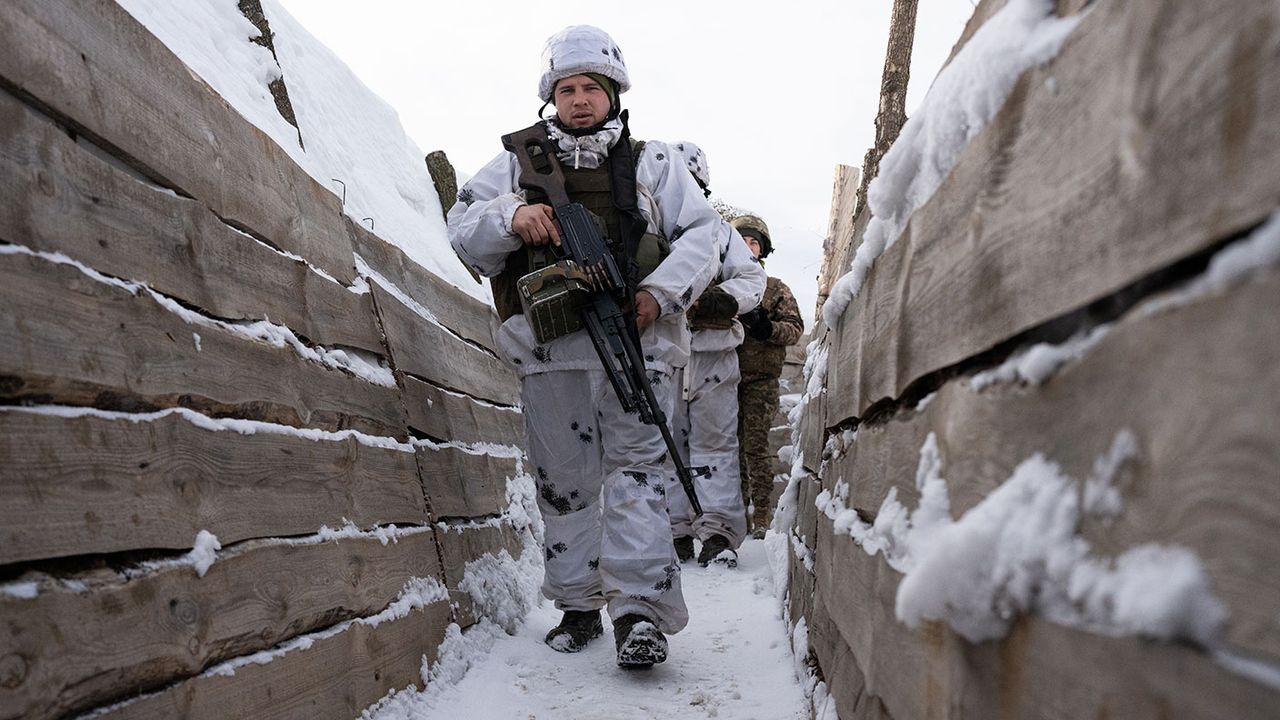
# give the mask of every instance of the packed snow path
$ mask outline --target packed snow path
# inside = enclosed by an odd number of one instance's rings
[[[669,661],[651,669],[625,671],[615,666],[613,637],[606,618],[605,634],[578,654],[556,654],[542,642],[546,632],[559,621],[560,613],[545,599],[531,611],[514,636],[500,635],[486,656],[478,657],[459,683],[439,683],[422,693],[401,693],[367,716],[380,720],[414,720],[462,718],[469,720],[646,719],[715,718],[722,720],[801,720],[808,717],[803,689],[798,679],[767,556],[766,542],[748,539],[741,548],[738,567],[683,565],[682,582],[691,618],[687,629],[670,637]]]

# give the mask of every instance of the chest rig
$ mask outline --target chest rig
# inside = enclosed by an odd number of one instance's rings
[[[508,255],[503,271],[491,280],[495,306],[502,322],[517,314],[527,314],[537,340],[543,342],[575,331],[582,327],[577,312],[589,291],[588,285],[571,272],[565,272],[555,264],[561,259],[554,247],[524,245]],[[610,247],[619,268],[632,267],[627,247],[634,247],[635,282],[650,274],[669,253],[670,245],[664,237],[643,231],[643,226],[631,231],[641,234],[637,242],[625,242],[624,234],[637,224],[636,220],[627,221],[625,203],[615,201],[615,188],[621,187],[630,198],[630,212],[635,213],[635,170],[644,142],[624,138],[631,152],[618,159],[615,151],[597,168],[562,168],[568,198],[587,209],[603,235],[610,240]],[[545,194],[537,190],[526,190],[526,204],[551,204]],[[540,171],[549,163],[543,155],[532,158]]]

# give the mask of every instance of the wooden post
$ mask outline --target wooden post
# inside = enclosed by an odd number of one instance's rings
[[[442,212],[447,222],[447,217],[450,210],[456,202],[457,194],[457,186],[456,171],[449,161],[444,151],[438,149],[428,154],[425,159],[428,169],[440,201]],[[477,283],[483,283],[477,271],[459,257],[463,266]]]

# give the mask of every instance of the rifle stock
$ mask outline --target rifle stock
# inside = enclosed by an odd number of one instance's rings
[[[581,309],[583,323],[624,412],[637,412],[643,423],[657,426],[695,515],[703,514],[690,470],[680,458],[664,412],[657,401],[645,370],[638,330],[632,313],[623,313],[623,305],[634,308],[634,283],[618,267],[611,249],[588,212],[581,204],[571,202],[566,191],[563,171],[556,156],[556,148],[547,136],[541,123],[502,137],[504,147],[515,155],[521,168],[520,187],[540,191],[551,201],[554,215],[560,226],[561,250],[567,260],[586,272],[593,282],[589,302]],[[541,151],[546,167],[540,170],[534,163],[533,147]]]

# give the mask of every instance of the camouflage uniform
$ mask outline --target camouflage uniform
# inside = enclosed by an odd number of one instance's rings
[[[797,342],[803,332],[804,327],[795,298],[787,285],[777,278],[769,276],[761,305],[772,322],[772,332],[766,340],[757,340],[748,336],[738,349],[741,378],[738,389],[739,409],[739,439],[743,497],[755,507],[750,522],[752,529],[767,529],[771,519],[770,497],[772,489],[774,458],[769,446],[769,430],[777,411],[779,399],[779,380],[785,359],[786,347]]]

